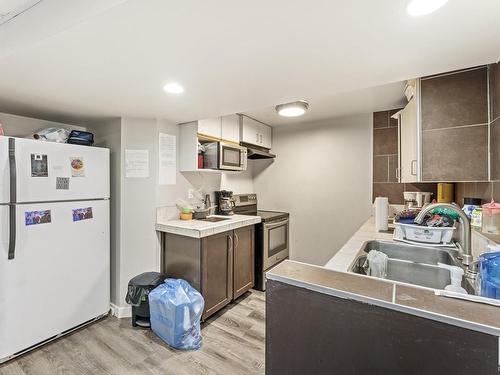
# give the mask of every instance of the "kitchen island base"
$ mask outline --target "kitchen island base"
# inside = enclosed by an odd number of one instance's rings
[[[472,374],[491,375],[500,375],[499,356],[499,340],[497,336],[471,330],[362,302],[338,297],[268,279],[266,295],[266,374],[272,375],[317,374],[368,375],[375,374],[436,375],[468,375]]]

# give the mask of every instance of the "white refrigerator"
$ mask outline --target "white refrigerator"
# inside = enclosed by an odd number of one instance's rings
[[[77,327],[93,321],[107,314],[110,306],[109,161],[109,149],[52,143],[0,136],[0,363],[10,359],[72,330]]]

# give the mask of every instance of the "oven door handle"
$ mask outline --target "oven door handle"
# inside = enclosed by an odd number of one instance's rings
[[[285,219],[277,222],[265,223],[264,224],[265,229],[271,229],[275,227],[282,226],[280,225],[288,224],[289,220],[288,218]]]

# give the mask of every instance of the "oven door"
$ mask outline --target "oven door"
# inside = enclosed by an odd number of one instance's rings
[[[221,142],[219,145],[219,169],[226,170],[234,170],[238,171],[242,170],[246,170],[247,162],[247,148],[239,146]]]
[[[263,265],[264,271],[275,265],[285,259],[289,257],[289,219],[287,218],[282,220],[263,224],[263,253]]]

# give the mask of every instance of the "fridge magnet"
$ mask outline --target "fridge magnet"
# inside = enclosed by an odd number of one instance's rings
[[[70,178],[68,177],[56,177],[56,189],[59,190],[69,190],[69,184]]]
[[[91,219],[93,218],[93,214],[92,207],[89,207],[85,208],[72,209],[73,216],[73,220],[74,222],[79,221]]]
[[[51,210],[44,210],[42,211],[31,211],[25,212],[25,224],[26,226],[42,224],[49,223],[51,223]]]
[[[71,169],[71,173],[72,177],[85,177],[85,166],[83,158],[79,157],[73,157],[71,158],[70,159]]]
[[[48,177],[48,166],[47,155],[37,154],[31,154],[31,176],[34,177]]]

